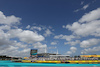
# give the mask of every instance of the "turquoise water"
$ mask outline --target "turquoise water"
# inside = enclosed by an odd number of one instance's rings
[[[100,67],[100,64],[57,64],[43,63],[17,63],[9,61],[0,61],[0,67],[41,67],[39,66],[45,67],[49,67],[47,66],[52,67],[56,67],[54,66],[59,67],[85,67],[83,66],[88,67]]]

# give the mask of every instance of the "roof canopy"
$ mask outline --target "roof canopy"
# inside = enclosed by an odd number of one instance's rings
[[[52,56],[71,56],[69,55],[49,55]]]

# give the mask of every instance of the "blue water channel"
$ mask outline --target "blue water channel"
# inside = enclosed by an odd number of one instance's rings
[[[39,66],[46,67],[56,67],[54,66],[59,67],[85,67],[83,66],[88,67],[100,67],[100,64],[59,64],[45,63],[20,63],[8,61],[0,61],[0,67],[41,67]]]

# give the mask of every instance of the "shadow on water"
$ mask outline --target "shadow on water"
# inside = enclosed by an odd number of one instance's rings
[[[44,67],[100,67],[100,66],[41,66]],[[0,66],[1,67],[42,67],[40,66]]]
[[[35,63],[16,63],[9,61],[0,61],[0,67],[100,67],[100,64],[49,64]]]
[[[9,65],[5,66],[0,66],[1,67],[100,67],[100,66],[14,66]]]

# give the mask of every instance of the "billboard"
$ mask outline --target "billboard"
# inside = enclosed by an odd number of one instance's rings
[[[31,57],[33,55],[37,55],[37,49],[31,49],[30,53]]]

